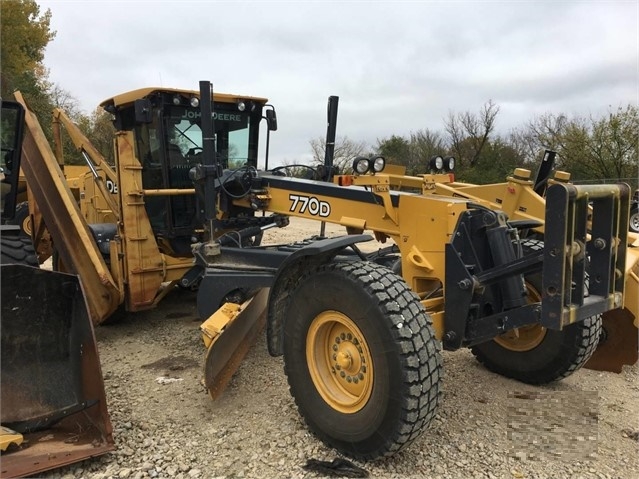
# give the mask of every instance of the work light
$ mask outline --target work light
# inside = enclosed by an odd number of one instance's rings
[[[455,158],[451,156],[450,157],[446,157],[444,160],[444,169],[447,171],[452,171],[455,167]]]
[[[365,174],[369,169],[369,159],[361,156],[357,156],[353,161],[353,171],[359,174]]]
[[[438,155],[433,157],[432,157],[430,161],[430,169],[433,170],[442,170],[444,166],[444,161],[442,157]]]

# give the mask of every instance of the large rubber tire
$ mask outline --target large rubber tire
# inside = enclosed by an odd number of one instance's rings
[[[432,420],[438,407],[442,364],[438,343],[435,339],[430,318],[416,296],[401,278],[382,266],[369,262],[329,263],[305,274],[292,289],[286,308],[284,351],[284,362],[291,393],[310,430],[326,443],[351,457],[366,460],[393,454],[410,444]]]
[[[30,238],[22,236],[2,235],[0,238],[0,264],[18,264],[39,267],[39,262]]]
[[[520,328],[516,336],[511,332],[471,348],[477,360],[490,370],[501,375],[529,384],[545,384],[565,378],[583,366],[595,351],[600,337],[602,324],[601,316],[597,315],[564,328],[560,331],[548,329],[538,326],[531,326]],[[541,273],[525,276],[530,296],[541,298]],[[521,242],[524,254],[543,249],[543,242],[531,239]]]

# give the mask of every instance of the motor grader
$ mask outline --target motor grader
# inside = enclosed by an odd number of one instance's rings
[[[267,138],[278,127],[274,109],[264,98],[214,93],[209,82],[201,82],[199,90],[147,88],[108,98],[101,105],[115,117],[115,168],[111,169],[79,134],[74,142],[84,154],[94,180],[79,206],[61,175],[58,162],[31,114],[27,114],[27,150],[39,152],[23,168],[33,194],[33,238],[48,229],[55,253],[54,267],[79,275],[85,290],[92,320],[97,326],[121,307],[133,312],[154,307],[176,285],[198,289],[197,305],[206,352],[204,376],[210,395],[217,397],[264,326],[270,354],[283,357],[291,392],[310,429],[322,440],[349,456],[365,459],[391,455],[410,444],[432,420],[439,402],[442,367],[440,351],[470,347],[479,360],[492,370],[527,383],[542,384],[564,378],[584,365],[600,345],[615,344],[628,355],[603,362],[609,370],[636,362],[637,344],[615,334],[628,319],[637,327],[637,237],[628,235],[629,188],[625,184],[575,186],[557,172],[542,197],[526,170],[519,170],[504,184],[485,187],[455,183],[448,173],[408,177],[386,166],[383,158],[358,158],[352,175],[337,175],[329,158],[307,178],[287,177],[286,168],[258,169],[259,128],[265,119]],[[293,244],[261,245],[265,229],[286,226],[288,217],[303,217],[343,225],[350,234],[330,239],[321,234]],[[364,253],[360,244],[374,239],[394,241],[372,253]],[[336,106],[329,103],[329,132],[335,133]],[[610,326],[603,335],[601,314],[610,316]],[[108,190],[105,177],[117,187]]]

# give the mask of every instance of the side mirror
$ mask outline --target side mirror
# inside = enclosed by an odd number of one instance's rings
[[[146,99],[139,99],[134,102],[135,115],[135,119],[136,123],[152,123],[152,106],[150,100]]]
[[[274,109],[269,109],[264,113],[266,114],[267,126],[269,131],[277,131],[277,120],[276,113]]]

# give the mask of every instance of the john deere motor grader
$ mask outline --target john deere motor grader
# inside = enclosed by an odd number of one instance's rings
[[[24,115],[22,105],[2,100],[1,127],[1,148],[2,224],[0,228],[0,309],[1,362],[0,383],[0,447],[2,454],[0,461],[0,477],[18,477],[37,473],[103,454],[114,449],[111,425],[107,411],[104,388],[94,336],[80,282],[76,276],[40,269],[31,239],[21,234],[20,227],[8,224],[16,215]]]
[[[95,325],[104,320],[122,303],[129,312],[154,307],[173,283],[198,288],[198,306],[206,348],[205,381],[211,395],[216,398],[265,323],[270,354],[282,355],[292,394],[310,429],[326,442],[351,456],[366,459],[392,454],[411,443],[429,423],[437,410],[441,372],[440,344],[449,351],[469,346],[490,369],[525,382],[541,384],[567,377],[586,363],[603,339],[601,315],[625,310],[637,321],[637,256],[627,239],[629,192],[627,185],[575,186],[555,178],[542,199],[523,169],[494,191],[454,183],[448,175],[431,174],[414,177],[385,173],[383,158],[358,159],[354,175],[335,175],[330,160],[308,179],[290,178],[283,168],[257,170],[259,122],[266,118],[267,136],[276,129],[275,113],[265,99],[213,93],[209,82],[201,82],[199,91],[146,88],[110,98],[101,105],[114,116],[116,167],[105,175],[118,183],[115,196],[102,186],[106,169],[84,140],[76,142],[93,168],[95,202],[78,206],[60,178],[58,164],[29,114],[26,120],[41,157],[24,169],[34,194],[34,233],[48,227],[57,253],[57,266],[81,276]],[[285,226],[290,215],[343,225],[354,234],[336,238],[315,237],[290,245],[260,245],[264,229]],[[366,255],[358,245],[374,238],[363,231],[372,231],[377,239],[391,238],[395,244]],[[89,225],[90,209],[99,203],[107,205],[113,220]],[[332,106],[329,125],[334,140],[336,105]],[[636,361],[636,344],[623,345],[631,354],[630,365]]]

